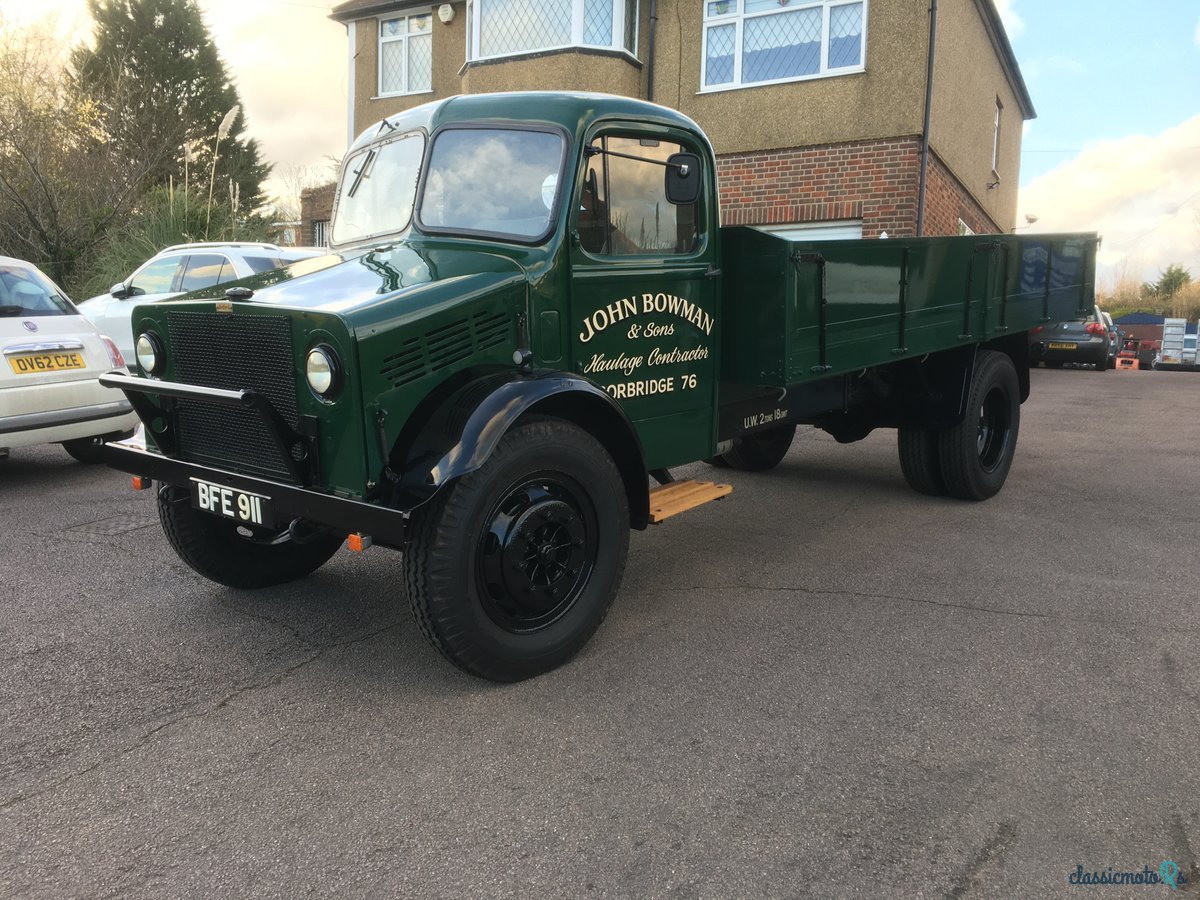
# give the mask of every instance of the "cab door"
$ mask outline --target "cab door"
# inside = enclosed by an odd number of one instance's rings
[[[715,217],[712,172],[700,172],[703,188],[697,202],[681,205],[670,203],[665,188],[668,157],[683,152],[696,154],[702,168],[711,165],[707,152],[686,131],[607,122],[589,134],[571,220],[571,361],[573,368],[602,387],[621,404],[639,432],[648,469],[662,468],[711,456],[715,449],[715,403],[718,348],[716,242],[710,223]]]

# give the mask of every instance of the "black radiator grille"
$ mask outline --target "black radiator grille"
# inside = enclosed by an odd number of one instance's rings
[[[407,337],[400,342],[395,352],[384,359],[381,374],[398,387],[467,359],[477,352],[489,350],[501,345],[510,339],[511,321],[507,313],[479,311],[469,317],[456,320],[429,330],[422,335]]]
[[[228,390],[253,389],[265,395],[277,411],[295,429],[298,423],[290,321],[284,316],[171,311],[166,314],[170,352],[178,382]],[[182,458],[262,474],[292,479],[287,465],[258,412],[250,409],[182,399],[177,401],[179,446]]]

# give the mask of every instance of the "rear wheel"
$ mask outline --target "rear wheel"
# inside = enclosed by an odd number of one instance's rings
[[[277,585],[309,575],[331,558],[344,542],[340,536],[318,535],[301,544],[290,539],[287,531],[273,532],[241,526],[232,521],[193,509],[185,491],[168,486],[160,490],[158,496],[158,511],[165,536],[180,558],[198,573],[210,580],[235,588],[252,589]]]
[[[905,479],[912,488],[920,493],[932,496],[943,496],[947,494],[947,488],[942,472],[939,448],[939,432],[933,429],[918,427],[901,427],[898,431],[898,448],[901,467]]]
[[[964,418],[959,424],[940,432],[938,444],[942,475],[949,495],[963,499],[982,500],[991,497],[1002,488],[1012,463],[1019,430],[1020,398],[1017,373],[1009,356],[995,351],[981,351],[977,358]]]
[[[433,646],[455,665],[472,674],[497,681],[516,681],[548,671],[569,660],[585,645],[603,621],[622,579],[628,547],[629,513],[624,483],[608,452],[586,431],[557,419],[538,419],[518,424],[505,435],[483,466],[453,483],[414,513],[403,563],[405,586],[416,620]]]
[[[718,458],[728,467],[743,471],[760,472],[772,469],[784,459],[794,439],[796,428],[796,424],[785,424],[754,432],[734,439],[732,447]]]

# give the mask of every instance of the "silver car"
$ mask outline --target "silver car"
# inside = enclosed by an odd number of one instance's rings
[[[136,304],[166,299],[286,266],[295,261],[324,255],[328,252],[319,248],[283,248],[273,244],[246,242],[205,242],[171,246],[158,253],[124,281],[113,286],[109,293],[91,298],[78,305],[79,311],[103,333],[115,341],[130,368],[136,368],[131,321],[132,310]]]

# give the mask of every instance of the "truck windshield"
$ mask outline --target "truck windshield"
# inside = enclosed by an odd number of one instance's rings
[[[367,147],[350,158],[344,168],[337,198],[331,238],[334,243],[343,243],[369,237],[403,231],[410,223],[425,140],[422,132],[409,132],[382,143]]]
[[[487,128],[454,128],[441,131],[434,140],[418,215],[421,228],[427,231],[479,234],[530,242],[543,238],[550,230],[557,199],[566,141],[559,133],[521,129]]]

